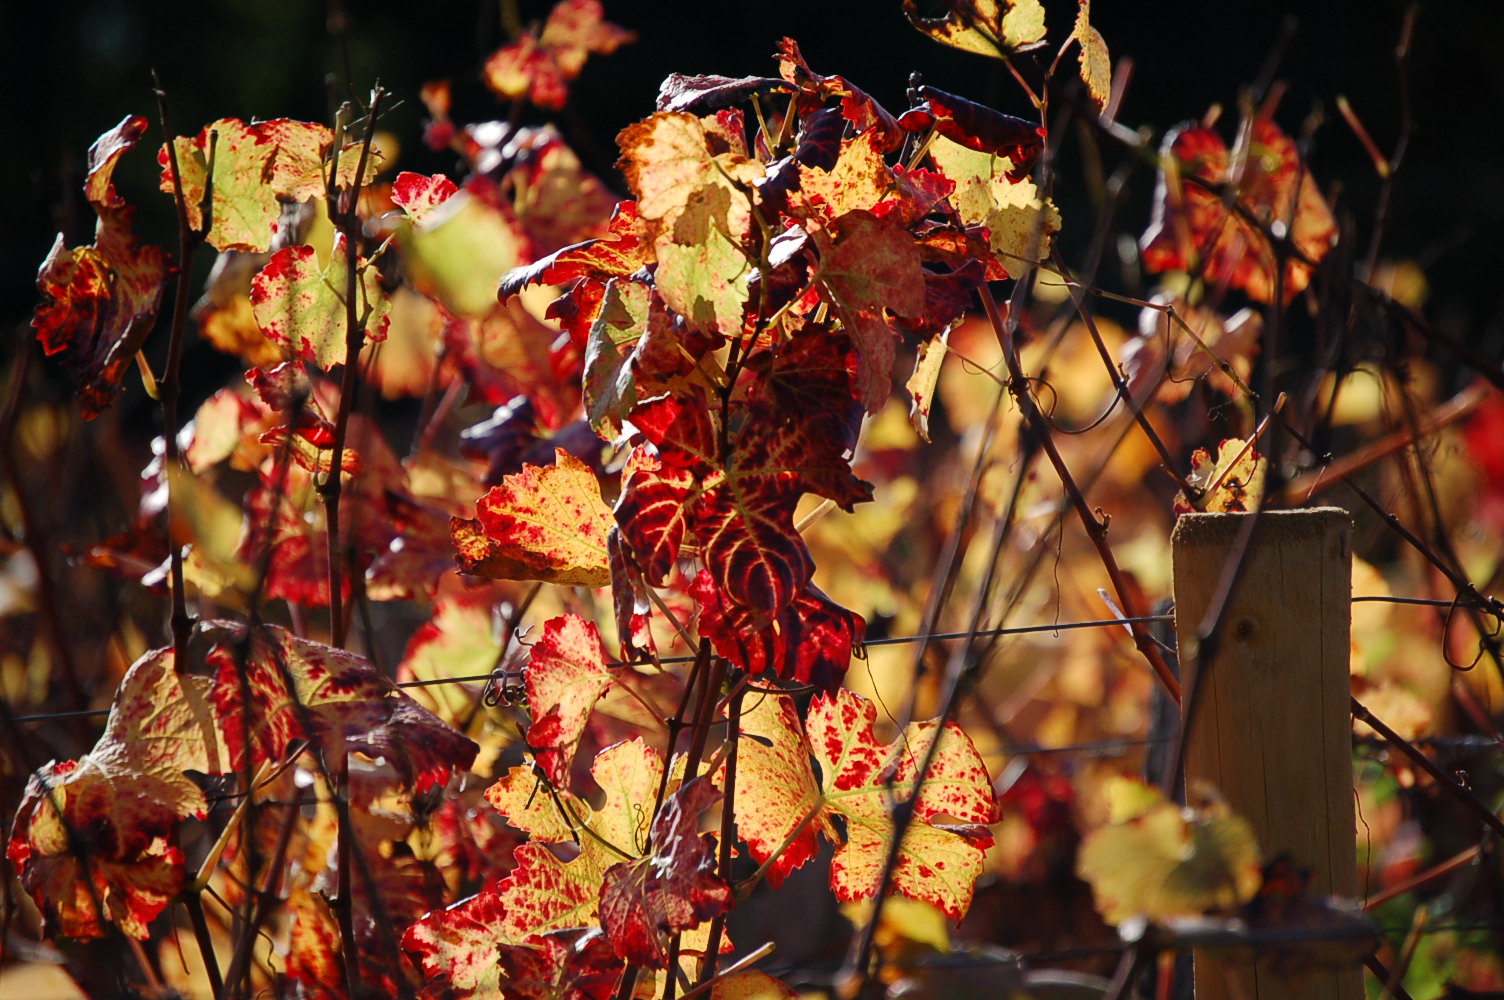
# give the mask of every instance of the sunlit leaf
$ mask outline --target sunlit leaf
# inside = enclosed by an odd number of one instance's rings
[[[612,683],[613,676],[606,665],[605,654],[596,626],[572,614],[546,621],[541,638],[533,645],[526,672],[527,695],[533,721],[527,732],[527,743],[537,753],[539,762],[557,785],[566,786],[575,748],[597,701]]]
[[[540,467],[525,464],[522,472],[507,477],[476,503],[477,519],[471,523],[456,518],[455,539],[462,570],[499,579],[531,579],[563,584],[602,586],[611,581],[605,539],[612,525],[610,509],[600,500],[600,486],[594,472],[580,460],[559,448],[554,466]]]
[[[218,250],[267,251],[277,231],[283,201],[297,202],[325,196],[326,159],[333,153],[334,133],[324,125],[281,119],[247,124],[237,119],[219,119],[195,136],[173,139],[190,226],[204,229],[202,205],[212,170],[212,202],[206,240]],[[339,152],[338,188],[354,187],[361,157],[361,143],[347,143]],[[176,191],[166,146],[159,151],[158,162],[162,167],[161,190],[171,194]],[[366,161],[366,173],[360,183],[368,183],[381,167],[381,155],[373,149]]]
[[[253,281],[250,299],[257,322],[266,336],[326,371],[351,360],[345,355],[348,338],[347,285],[348,269],[342,234],[336,240],[327,265],[321,268],[314,247],[305,245],[288,247],[276,252]],[[389,319],[390,302],[374,266],[362,259],[357,262],[359,282],[355,305],[355,322],[364,324],[363,342],[384,340]]]
[[[939,727],[933,722],[914,724],[886,748],[872,735],[876,706],[850,691],[840,690],[812,702],[802,735],[793,730],[796,718],[789,709],[770,706],[752,717],[764,740],[746,740],[740,746],[738,764],[760,774],[757,781],[738,786],[736,807],[739,826],[747,822],[757,834],[747,845],[754,858],[764,862],[807,816],[830,838],[834,817],[842,820],[846,837],[837,847],[831,873],[831,888],[843,902],[870,898],[876,893],[894,835],[893,810],[899,801],[913,802],[914,816],[898,852],[892,883],[893,891],[934,904],[955,920],[966,911],[991,838],[984,825],[996,818],[990,779],[972,743],[960,728],[947,723],[925,784],[915,787],[918,768]],[[819,796],[810,806],[800,806],[809,798],[814,781],[807,755],[795,746],[806,747],[820,767]],[[810,848],[809,838],[799,835],[795,858]],[[766,809],[770,818],[767,824],[749,817]],[[956,820],[960,825],[936,826],[931,820]]]
[[[1080,46],[1078,52],[1081,77],[1091,98],[1099,110],[1105,107],[1111,91],[1111,62],[1106,43],[1100,32],[1090,22],[1090,0],[1081,0],[1071,38]]]
[[[630,962],[663,969],[669,963],[664,947],[669,937],[728,910],[732,900],[731,887],[715,874],[714,838],[698,833],[699,816],[720,794],[706,779],[696,779],[666,798],[651,830],[651,852],[638,860],[615,864],[605,872],[600,894],[600,920],[617,954]]]
[[[28,890],[59,933],[84,938],[105,936],[107,920],[134,938],[147,938],[149,923],[168,905],[186,878],[176,832],[181,818],[204,815],[208,805],[201,789],[185,772],[220,773],[222,761],[203,679],[177,675],[171,649],[147,652],[127,673],[118,689],[103,736],[81,760],[50,764],[27,783],[6,853]]]
[[[948,12],[940,18],[920,18],[915,0],[904,0],[904,12],[910,23],[922,33],[943,44],[965,51],[999,58],[1038,47],[1045,37],[1044,7],[1036,0],[964,0],[947,4]]]
[[[1232,438],[1221,441],[1214,461],[1205,448],[1199,448],[1191,455],[1191,470],[1186,480],[1198,493],[1193,497],[1177,494],[1174,507],[1177,513],[1197,512],[1237,512],[1257,509],[1262,499],[1265,476],[1265,461],[1250,442]]]
[[[602,4],[597,0],[563,0],[553,7],[540,35],[529,33],[494,53],[486,62],[483,75],[487,84],[498,96],[508,99],[526,98],[539,107],[556,110],[563,107],[568,95],[568,82],[577,79],[590,53],[608,54],[636,38],[634,33],[604,20]]]
[[[1197,270],[1206,281],[1243,289],[1253,299],[1266,302],[1273,300],[1278,281],[1286,301],[1307,287],[1313,270],[1338,240],[1335,219],[1303,163],[1294,142],[1268,117],[1257,117],[1241,134],[1247,142],[1230,153],[1219,134],[1203,125],[1182,125],[1166,134],[1161,150],[1162,165],[1151,223],[1140,242],[1145,265],[1152,270]],[[1288,239],[1293,252],[1277,252],[1269,237]],[[1231,210],[1226,196],[1237,200]],[[1224,187],[1235,182],[1235,190],[1224,191]]]
[[[139,245],[132,233],[133,209],[126,205],[111,181],[120,156],[134,146],[146,129],[146,119],[133,115],[99,138],[90,150],[85,191],[98,217],[94,244],[69,249],[60,233],[38,273],[37,284],[40,300],[31,321],[46,354],[60,354],[64,363],[78,372],[81,381],[80,402],[85,419],[99,415],[112,401],[155,321],[168,268],[168,257],[159,247]]]

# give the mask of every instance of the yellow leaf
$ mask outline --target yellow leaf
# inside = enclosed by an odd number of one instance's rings
[[[947,5],[950,9],[942,18],[919,17],[914,0],[905,0],[904,13],[915,28],[936,41],[960,50],[998,58],[1036,48],[1043,43],[1046,32],[1044,8],[1038,0],[962,0]]]
[[[1080,72],[1089,94],[1100,111],[1105,106],[1111,91],[1111,61],[1104,38],[1089,22],[1090,0],[1082,0],[1079,9],[1072,36],[1079,46]]]
[[[1111,780],[1107,791],[1113,822],[1089,834],[1083,842],[1077,861],[1077,874],[1091,885],[1097,909],[1113,925],[1135,915],[1157,920],[1235,908],[1253,898],[1261,885],[1261,855],[1248,821],[1219,809],[1183,810],[1163,798],[1158,791],[1126,777]]]

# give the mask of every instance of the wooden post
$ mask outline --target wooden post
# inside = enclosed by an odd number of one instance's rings
[[[1176,627],[1183,671],[1195,661],[1199,676],[1183,680],[1200,688],[1186,740],[1187,787],[1207,781],[1252,825],[1266,859],[1283,853],[1311,871],[1311,893],[1355,897],[1357,892],[1355,816],[1352,773],[1349,669],[1351,584],[1350,515],[1339,508],[1181,516],[1172,535]],[[1196,956],[1196,1000],[1239,998],[1250,1000],[1360,1000],[1363,994],[1360,967],[1298,979],[1280,979],[1268,968],[1204,960]],[[1258,519],[1224,612],[1212,662],[1199,662],[1199,638],[1238,551],[1240,535],[1257,515]]]

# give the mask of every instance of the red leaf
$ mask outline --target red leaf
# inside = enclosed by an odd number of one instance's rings
[[[840,97],[842,116],[853,125],[858,134],[874,133],[879,146],[886,152],[893,152],[902,144],[903,132],[892,115],[875,100],[840,76],[826,76],[815,73],[804,60],[796,41],[786,37],[777,44],[780,72],[784,80],[810,95],[811,99],[821,103],[832,97]]]
[[[715,874],[714,837],[698,834],[698,816],[721,795],[708,780],[695,779],[667,798],[652,826],[652,852],[639,860],[615,864],[606,871],[600,895],[600,919],[617,955],[631,963],[664,969],[669,964],[665,946],[668,937],[728,910],[732,901],[731,887]]]
[[[770,674],[789,681],[811,685],[828,693],[839,687],[855,650],[860,652],[866,624],[862,617],[834,603],[810,583],[770,623],[760,624],[756,614],[744,608],[726,608],[708,573],[702,571],[690,589],[701,607],[700,632],[712,642],[717,652],[751,675]]]
[[[412,222],[419,223],[459,190],[456,184],[443,174],[427,176],[405,171],[398,174],[392,186],[392,199],[405,213]]]
[[[596,626],[571,613],[545,622],[542,636],[532,649],[526,673],[528,700],[533,721],[527,733],[527,742],[538,754],[538,760],[555,784],[566,787],[569,783],[569,772],[575,749],[596,702],[611,685],[613,677],[606,665],[605,654]]]
[[[207,653],[207,662],[216,668],[213,697],[235,768],[284,760],[295,740],[307,740],[330,765],[351,751],[385,759],[418,792],[446,783],[452,769],[468,769],[478,751],[476,744],[433,716],[374,670],[365,659],[348,652],[296,636],[277,626],[267,625],[220,641]]]
[[[559,285],[581,277],[595,278],[603,288],[606,278],[630,276],[652,260],[644,251],[644,239],[634,200],[617,204],[606,235],[562,248],[531,264],[511,270],[501,279],[498,297],[504,301],[517,295],[527,286],[535,284]]]
[[[634,40],[636,34],[602,19],[602,6],[598,0],[563,0],[552,9],[540,37],[528,33],[492,55],[484,69],[485,82],[501,97],[511,99],[526,97],[539,107],[557,110],[563,107],[568,95],[567,83],[577,77],[590,53],[607,54]]]
[[[918,89],[923,103],[900,116],[898,125],[911,132],[923,131],[932,127],[945,137],[970,149],[1008,158],[1013,166],[1009,177],[1021,177],[1029,172],[1043,149],[1046,133],[1043,127],[931,87],[922,86]]]
[[[1253,121],[1247,148],[1230,153],[1218,133],[1201,126],[1181,126],[1166,134],[1160,156],[1178,166],[1177,173],[1161,172],[1151,224],[1140,242],[1145,263],[1152,271],[1200,269],[1206,281],[1242,288],[1252,299],[1269,302],[1275,294],[1278,258],[1264,230],[1288,233],[1289,240],[1306,261],[1290,256],[1285,262],[1282,284],[1286,302],[1308,285],[1313,263],[1319,262],[1336,242],[1337,232],[1332,214],[1303,165],[1294,143],[1269,119],[1262,117]],[[1236,178],[1237,211],[1229,212],[1221,189]],[[1242,165],[1235,178],[1231,172],[1234,162]]]
[[[648,584],[662,587],[673,570],[688,527],[689,515],[687,504],[695,485],[694,475],[689,469],[666,465],[643,447],[638,447],[630,456],[622,477],[622,489],[614,513],[621,539],[630,551],[637,569]]]

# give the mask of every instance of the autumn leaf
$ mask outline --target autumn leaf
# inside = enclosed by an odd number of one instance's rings
[[[662,586],[673,571],[689,525],[689,500],[697,484],[691,469],[667,465],[647,447],[639,447],[630,454],[622,478],[622,489],[613,513],[621,538],[630,550],[638,571],[647,583],[654,586]]]
[[[1036,48],[1042,44],[1045,36],[1044,7],[1036,0],[963,0],[948,4],[949,11],[941,18],[920,18],[915,0],[905,0],[903,10],[911,24],[922,33],[943,44],[968,52],[999,58]]]
[[[759,780],[738,785],[735,807],[739,829],[754,831],[747,845],[754,859],[764,863],[785,843],[797,844],[795,859],[812,846],[798,828],[805,820],[832,840],[833,820],[839,818],[846,832],[832,862],[831,888],[842,902],[870,898],[876,893],[894,836],[893,812],[898,802],[912,802],[914,819],[905,834],[892,875],[892,890],[937,906],[954,920],[965,914],[991,838],[984,825],[997,817],[988,773],[970,740],[958,726],[931,722],[913,724],[890,746],[879,745],[872,732],[877,710],[872,703],[845,689],[817,697],[810,708],[802,735],[776,732],[781,727],[792,730],[792,708],[769,707],[751,721],[761,738],[741,743],[737,764],[759,774]],[[937,735],[941,742],[924,784],[915,787],[919,766]],[[820,767],[819,796],[810,802],[814,779],[807,759],[811,754]],[[958,825],[937,825],[934,821],[958,820]]]
[[[1264,489],[1265,465],[1263,458],[1253,447],[1252,443],[1232,437],[1221,442],[1214,462],[1207,449],[1197,448],[1191,458],[1191,471],[1186,482],[1198,492],[1192,497],[1178,493],[1173,505],[1176,514],[1195,512],[1237,512],[1253,510],[1259,507]]]
[[[1161,148],[1161,169],[1150,226],[1140,240],[1145,266],[1154,271],[1196,269],[1210,283],[1225,282],[1258,301],[1272,302],[1278,282],[1287,302],[1308,285],[1314,267],[1337,242],[1335,219],[1308,172],[1293,141],[1268,117],[1258,117],[1240,135],[1242,144],[1230,153],[1219,134],[1202,125],[1182,125],[1167,133]],[[1269,234],[1288,239],[1292,252],[1276,252]],[[1224,197],[1236,199],[1232,211]],[[1235,188],[1224,194],[1223,187],[1235,183]]]
[[[40,301],[31,320],[45,354],[61,356],[64,363],[78,372],[81,381],[80,404],[86,420],[95,417],[111,403],[155,321],[168,268],[168,257],[159,247],[139,245],[132,233],[133,209],[126,205],[111,181],[119,157],[135,145],[147,127],[145,118],[132,115],[97,140],[89,152],[85,192],[98,216],[94,243],[69,249],[60,233],[36,277]]]
[[[184,882],[183,854],[176,845],[178,823],[187,816],[203,817],[208,806],[202,790],[185,772],[220,773],[221,760],[203,678],[178,676],[170,648],[145,653],[121,681],[102,737],[81,760],[50,764],[28,782],[6,852],[23,883],[57,931],[70,937],[103,937],[107,920],[132,937],[147,938],[149,923],[169,904]]]
[[[503,579],[529,579],[569,585],[602,586],[611,582],[605,540],[611,526],[611,514],[600,498],[600,487],[594,471],[563,449],[557,449],[555,466],[524,465],[522,472],[508,476],[476,503],[476,520],[454,519],[453,525],[458,559],[463,571]]]
[[[829,692],[839,687],[854,653],[865,656],[861,646],[866,624],[861,616],[836,604],[812,584],[808,584],[767,624],[760,623],[762,616],[757,610],[728,605],[707,571],[702,571],[689,590],[700,607],[700,634],[710,640],[717,652],[751,675],[767,674]]]
[[[566,786],[575,749],[597,701],[613,681],[596,626],[571,613],[545,622],[542,635],[533,647],[525,674],[528,700],[533,722],[526,733],[527,743],[537,753],[539,762],[556,785]]]
[[[618,164],[637,199],[637,215],[655,224],[658,231],[670,230],[695,193],[706,187],[721,188],[740,198],[736,184],[749,185],[764,176],[763,165],[736,152],[712,153],[705,125],[697,116],[681,112],[659,112],[624,129],[616,139],[622,154]],[[728,225],[738,237],[747,227],[733,222]],[[743,204],[739,213],[744,218],[748,211]]]
[[[1106,43],[1100,32],[1090,22],[1090,0],[1081,0],[1071,38],[1079,47],[1078,53],[1081,77],[1092,100],[1100,111],[1105,107],[1111,91],[1111,62]]]
[[[800,993],[769,975],[757,970],[744,970],[715,980],[710,991],[711,1000],[798,1000]]]
[[[765,875],[775,889],[792,873],[817,855],[821,835],[834,842],[838,833],[824,809],[819,783],[809,765],[810,752],[793,699],[780,696],[759,696],[748,700],[740,718],[741,731],[736,760],[737,786],[734,808],[738,836],[746,843],[754,860],[769,864]],[[724,768],[715,779],[724,785]]]
[[[477,745],[432,715],[386,680],[362,657],[315,641],[303,639],[277,626],[265,625],[248,631],[231,625],[236,633],[217,642],[207,655],[207,662],[216,669],[212,696],[236,769],[284,760],[296,741],[308,741],[331,767],[351,751],[386,760],[418,793],[447,781],[452,770],[469,768],[477,752]]]
[[[600,894],[600,920],[617,954],[631,963],[664,969],[669,962],[664,946],[669,937],[726,911],[732,903],[731,887],[717,875],[713,836],[698,834],[699,815],[721,795],[707,779],[697,777],[666,798],[651,828],[651,852],[639,859],[615,864],[605,872]]]
[[[258,324],[268,338],[327,371],[352,359],[346,357],[348,321],[346,296],[348,271],[343,233],[337,235],[327,266],[320,268],[314,247],[305,245],[287,247],[277,251],[253,280],[250,301]],[[357,322],[364,325],[364,343],[384,340],[389,322],[390,300],[381,287],[379,272],[363,257],[357,261],[359,280],[355,314]]]
[[[891,393],[891,374],[896,352],[896,334],[886,317],[887,311],[901,317],[919,316],[924,307],[924,282],[918,251],[910,235],[895,223],[863,210],[855,210],[834,221],[829,230],[814,234],[820,250],[820,284],[822,297],[836,310],[859,356],[856,393],[869,413],[876,413]]]
[[[421,223],[458,191],[458,186],[442,173],[427,176],[405,171],[398,174],[392,185],[392,199],[413,223]]]
[[[325,165],[334,145],[334,133],[324,125],[281,119],[247,124],[237,119],[223,119],[210,124],[196,136],[173,139],[190,226],[197,230],[206,228],[201,205],[212,176],[212,201],[205,240],[217,249],[266,253],[277,232],[283,201],[296,202],[325,197]],[[340,149],[337,185],[344,190],[354,187],[363,144],[353,141]],[[166,145],[157,154],[162,170],[160,189],[172,195],[176,190]],[[381,168],[381,156],[372,148],[361,183],[368,183]]]
[[[472,897],[421,919],[404,936],[403,946],[417,957],[426,976],[480,996],[498,997],[504,977],[539,975],[541,967],[564,956],[549,957],[551,943],[575,937],[578,944],[600,930],[600,898],[606,870],[619,861],[639,859],[649,850],[651,821],[644,804],[655,801],[663,765],[658,754],[639,739],[607,747],[592,763],[592,775],[605,796],[598,809],[592,810],[562,790],[546,791],[520,767],[487,790],[487,798],[515,824],[531,833],[534,841],[516,848],[517,868]],[[579,854],[563,862],[544,845],[550,843],[578,843]],[[612,963],[592,946],[590,964],[609,967]]]
[[[1154,920],[1234,908],[1252,899],[1261,885],[1261,860],[1258,845],[1247,821],[1220,808],[1187,811],[1164,799],[1158,791],[1132,779],[1114,777],[1107,785],[1110,814],[1109,824],[1088,834],[1080,848],[1076,873],[1091,885],[1097,908],[1107,922],[1116,924],[1136,914]]]
[[[1043,127],[923,84],[917,90],[922,102],[899,117],[898,124],[907,131],[924,133],[932,129],[941,136],[974,151],[1008,159],[1011,163],[1010,178],[1017,179],[1027,174],[1042,151],[1046,134]]]
[[[562,0],[552,9],[540,35],[529,33],[494,53],[486,62],[483,74],[486,83],[498,96],[507,99],[527,98],[538,107],[556,110],[563,108],[568,95],[568,83],[577,78],[590,54],[610,54],[622,45],[635,41],[635,33],[603,20],[603,8],[599,0]]]
[[[946,176],[957,185],[951,201],[961,220],[966,226],[986,226],[989,232],[989,246],[1004,268],[1017,268],[1019,261],[1036,262],[1047,258],[1061,226],[1060,216],[1051,199],[1040,197],[1037,187],[1028,179],[1013,179],[1014,165],[1008,157],[969,149],[945,139],[937,139],[931,146],[930,155]]]
[[[895,891],[935,905],[954,920],[965,914],[991,837],[983,825],[997,818],[990,779],[971,741],[959,727],[948,723],[940,733],[940,748],[923,785],[914,786],[918,768],[939,727],[933,722],[911,724],[894,744],[883,749],[870,732],[877,715],[875,705],[843,689],[813,702],[806,724],[807,734],[822,772],[822,790],[828,806],[844,818],[848,835],[832,861],[831,888],[843,902],[874,896],[893,840],[892,814],[895,796],[912,802],[914,818],[899,849],[891,881]],[[963,826],[946,830],[927,821],[943,816],[959,820]]]

